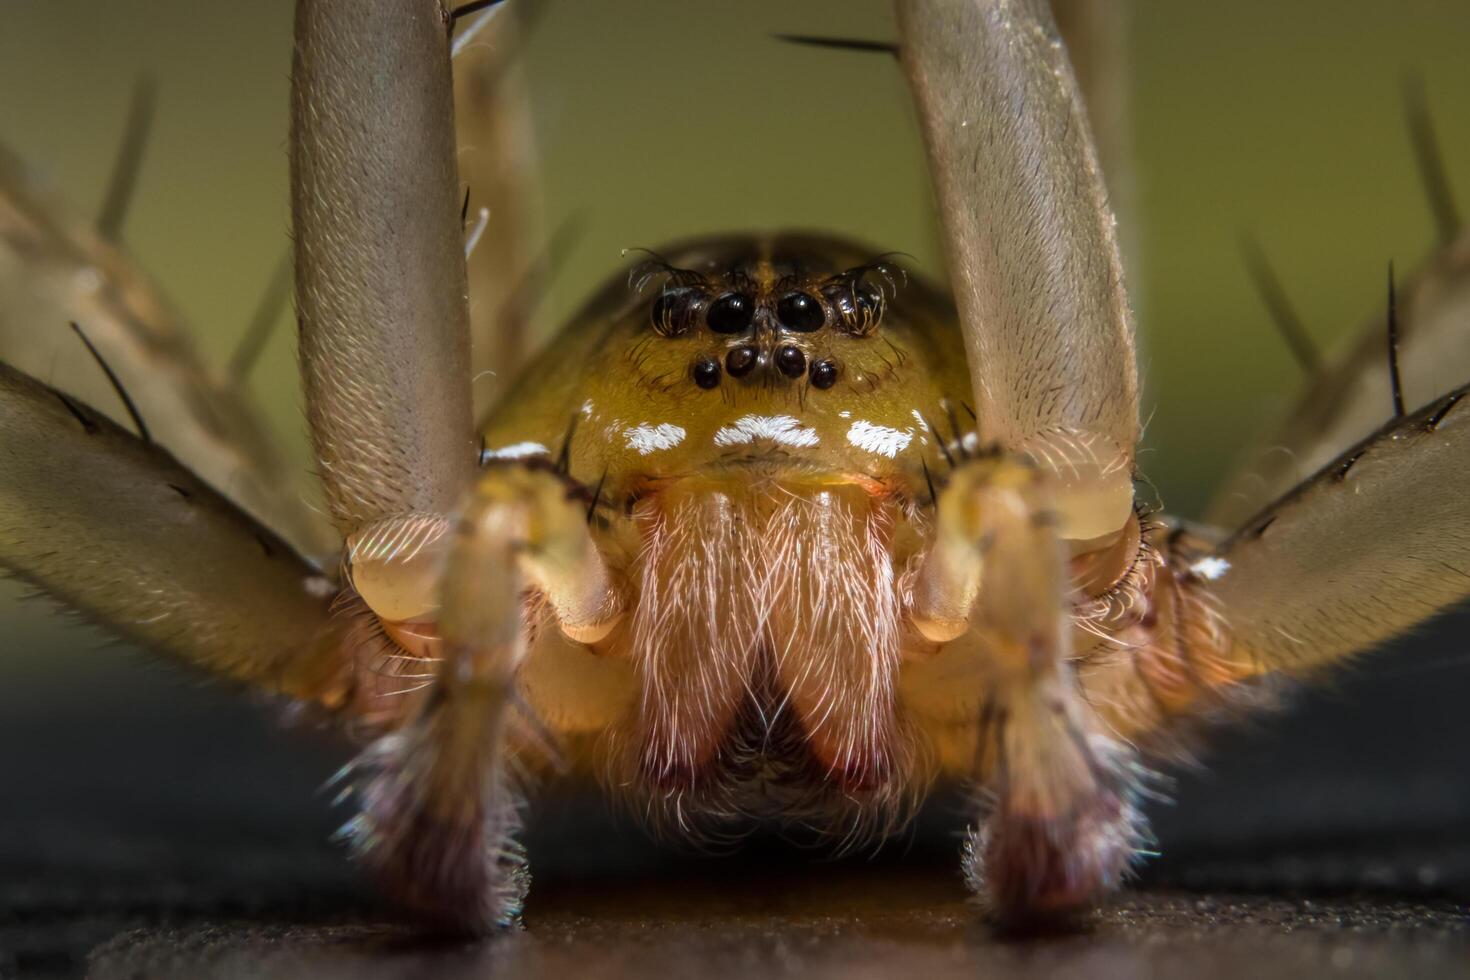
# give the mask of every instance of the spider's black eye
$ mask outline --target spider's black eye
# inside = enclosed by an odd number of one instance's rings
[[[728,293],[718,298],[710,307],[707,316],[707,322],[710,328],[717,333],[730,334],[742,332],[749,328],[753,319],[754,311],[754,301],[747,295],[740,293]]]
[[[777,351],[775,361],[778,368],[786,377],[794,378],[798,377],[806,371],[806,358],[802,350],[794,346],[784,345]]]
[[[650,319],[655,332],[664,336],[674,336],[684,333],[689,329],[693,317],[705,297],[698,290],[690,288],[664,289],[653,302],[650,312]]]
[[[743,345],[731,349],[727,354],[725,365],[727,371],[734,377],[743,377],[756,367],[759,360],[759,353],[755,347],[748,345]]]
[[[718,386],[721,379],[721,369],[719,363],[710,357],[704,357],[695,362],[691,370],[691,374],[696,385],[702,389],[709,390]]]
[[[803,292],[794,292],[786,295],[778,301],[776,309],[777,318],[785,329],[798,332],[810,332],[821,328],[825,324],[826,314],[821,304],[815,297]]]
[[[836,364],[830,360],[823,360],[812,363],[810,370],[810,380],[812,385],[819,389],[829,389],[836,383],[838,372]]]

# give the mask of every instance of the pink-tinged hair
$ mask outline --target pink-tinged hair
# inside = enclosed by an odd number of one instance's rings
[[[635,513],[644,544],[628,576],[639,588],[631,623],[622,640],[642,679],[642,697],[628,730],[618,733],[610,784],[644,801],[651,819],[698,838],[718,836],[712,825],[778,803],[782,815],[825,826],[850,842],[890,830],[914,795],[912,747],[895,705],[900,653],[901,599],[890,539],[893,520],[884,502],[855,487],[789,489],[773,482],[715,492],[658,494],[643,501]]]

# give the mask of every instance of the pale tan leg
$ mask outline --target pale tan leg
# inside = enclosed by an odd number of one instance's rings
[[[484,220],[486,229],[467,256],[472,370],[477,419],[509,390],[530,350],[537,295],[538,261],[531,244],[538,239],[541,224],[536,153],[523,52],[527,8],[512,3],[495,10],[488,24],[464,44],[474,25],[462,21],[456,32],[454,65],[459,145],[459,171],[469,203],[467,222],[470,233]]]
[[[506,730],[517,718],[511,695],[529,642],[522,600],[527,587],[547,597],[564,632],[573,638],[598,639],[615,625],[619,611],[606,568],[587,527],[587,504],[576,488],[550,469],[509,463],[487,469],[451,532],[442,581],[442,608],[437,610],[440,657],[436,678],[404,728],[377,741],[357,764],[361,813],[345,830],[358,857],[410,911],[437,926],[478,933],[509,923],[517,913],[526,883],[520,852],[512,836],[517,825],[513,762],[506,754]],[[389,587],[394,564],[375,568],[375,586],[366,593],[402,596]]]
[[[1221,484],[1205,515],[1209,521],[1225,528],[1233,527],[1317,472],[1353,444],[1373,434],[1393,412],[1392,383],[1386,350],[1387,329],[1385,304],[1357,329],[1357,340],[1305,381],[1291,410],[1257,440]],[[1470,352],[1466,324],[1470,322],[1470,231],[1461,230],[1420,268],[1399,274],[1397,286],[1396,310],[1401,388],[1409,408],[1443,396],[1445,384],[1470,375]]]
[[[329,606],[334,584],[279,537],[224,498],[158,446],[141,440],[94,410],[0,362],[0,571],[17,576],[117,635],[219,677],[332,709],[350,709],[357,695],[352,663],[334,642]]]
[[[1130,99],[1129,30],[1134,12],[1130,0],[1099,3],[1094,0],[1052,0],[1051,7],[1077,81],[1096,146],[1111,208],[1117,220],[1120,248],[1132,281],[1139,281],[1138,231],[1142,226],[1138,215]],[[1141,319],[1134,296],[1134,320]]]
[[[292,87],[291,178],[302,374],[312,438],[331,516],[345,538],[376,522],[409,514],[450,514],[473,480],[476,451],[471,408],[468,312],[453,116],[448,15],[442,0],[299,0],[296,16]]]
[[[959,469],[940,496],[934,539],[914,591],[914,625],[930,639],[956,644],[973,653],[974,669],[986,678],[986,698],[980,713],[976,773],[991,798],[988,815],[971,837],[966,856],[966,876],[1002,920],[1026,920],[1083,910],[1121,882],[1143,838],[1142,820],[1131,802],[1137,775],[1126,747],[1108,737],[1080,696],[1069,664],[1071,625],[1068,578],[1044,476],[1030,466],[1004,459],[972,461]]]
[[[931,177],[943,219],[949,270],[973,383],[978,432],[1017,453],[1038,437],[1062,430],[1085,433],[1107,443],[1130,464],[1139,431],[1137,377],[1131,320],[1113,222],[1077,85],[1046,0],[905,0],[894,4],[903,60],[925,141]]]
[[[122,245],[101,236],[89,220],[78,216],[39,181],[40,169],[27,167],[0,146],[0,360],[24,373],[44,378],[70,396],[122,421],[127,418],[111,383],[67,324],[76,322],[126,388],[153,439],[193,473],[308,555],[325,555],[341,542],[328,524],[305,503],[306,475],[291,465],[247,390],[208,364],[192,342],[192,331]]]
[[[1080,669],[1086,695],[1120,737],[1169,745],[1169,736],[1183,724],[1248,695],[1269,677],[1311,678],[1470,598],[1470,515],[1461,486],[1470,467],[1470,386],[1465,386],[1384,427],[1260,513],[1217,545],[1185,534],[1164,546],[1166,566],[1155,587],[1147,620],[1129,629]]]

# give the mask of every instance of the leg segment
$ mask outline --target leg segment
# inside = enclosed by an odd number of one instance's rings
[[[618,609],[608,574],[586,525],[586,506],[579,493],[550,469],[505,464],[486,471],[452,533],[442,581],[436,643],[441,652],[436,678],[404,728],[377,741],[358,763],[360,814],[344,829],[358,857],[410,911],[433,924],[464,932],[482,932],[512,921],[527,887],[523,864],[512,835],[516,827],[516,797],[507,746],[508,727],[518,721],[512,696],[517,671],[529,645],[522,596],[527,586],[546,596],[569,636],[604,636],[616,620]],[[377,582],[389,577],[379,568]]]
[[[210,672],[267,691],[333,708],[349,707],[356,694],[350,660],[338,649],[328,609],[334,585],[272,532],[225,499],[155,444],[145,443],[99,413],[0,362],[0,571],[18,576],[93,621],[134,642]]]
[[[1243,657],[1265,669],[1302,674],[1376,645],[1470,595],[1470,510],[1462,490],[1470,459],[1470,386],[1462,386],[1414,413],[1393,422],[1334,461],[1232,535],[1216,552],[1225,565],[1211,586]]]
[[[299,0],[292,79],[292,201],[302,373],[313,440],[332,518],[345,538],[373,522],[413,513],[449,513],[472,482],[475,451],[471,409],[464,250],[459,220],[460,196],[455,158],[448,20],[442,0]]]
[[[1470,386],[1465,386],[1392,423],[1334,460],[1216,546],[1182,535],[1166,547],[1167,573],[1160,578],[1146,622],[1117,637],[1116,649],[1081,668],[1084,688],[1113,731],[1131,740],[1163,735],[1221,702],[1251,689],[1246,683],[1273,675],[1295,678],[1311,677],[1470,598],[1470,524],[1462,487],[1470,460]]]
[[[51,379],[69,396],[117,415],[117,395],[67,323],[76,321],[129,389],[155,440],[188,469],[307,555],[325,555],[340,542],[325,521],[303,502],[306,480],[288,461],[246,390],[210,367],[193,344],[188,330],[156,286],[118,244],[103,240],[90,225],[45,191],[22,162],[0,147],[0,360],[26,373]]]
[[[943,217],[949,266],[973,383],[979,430],[987,438],[1018,452],[1038,435],[1057,430],[1078,430],[1106,440],[1130,462],[1139,431],[1134,343],[1113,222],[1076,81],[1046,0],[908,0],[894,4],[904,64],[924,136],[932,181]]]
[[[524,362],[545,274],[531,245],[542,222],[536,204],[540,197],[536,176],[536,155],[524,59],[523,26],[528,8],[509,3],[485,14],[491,20],[465,44],[475,27],[474,19],[457,27],[454,59],[460,174],[470,199],[469,223],[472,227],[485,211],[494,233],[482,235],[467,257],[472,365],[477,419],[502,398]]]
[[[976,670],[984,672],[986,696],[980,716],[977,770],[992,798],[984,824],[972,835],[966,858],[968,878],[1002,918],[1023,920],[1083,910],[1120,882],[1136,852],[1144,830],[1130,797],[1136,775],[1127,748],[1108,737],[1078,693],[1069,663],[1071,623],[1067,575],[1046,485],[1038,470],[1007,459],[974,461],[959,469],[940,497],[934,542],[916,581],[913,612],[920,631],[972,651]]]
[[[1359,329],[1357,341],[1306,381],[1292,410],[1241,460],[1236,472],[1223,482],[1206,515],[1210,521],[1226,528],[1235,526],[1330,463],[1339,453],[1375,432],[1392,406],[1391,377],[1385,359],[1386,311],[1380,310]],[[1470,343],[1466,343],[1466,325],[1470,320],[1470,231],[1462,231],[1401,283],[1396,302],[1401,387],[1412,405],[1442,391],[1445,384],[1470,375]]]

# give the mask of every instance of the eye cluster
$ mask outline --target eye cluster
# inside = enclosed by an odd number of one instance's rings
[[[739,341],[718,354],[702,354],[690,366],[690,377],[700,389],[718,388],[725,374],[738,379],[766,369],[792,380],[806,377],[815,389],[833,388],[841,373],[841,363],[829,357],[811,358],[802,339],[826,329],[857,338],[874,334],[882,321],[890,291],[896,286],[891,268],[876,262],[813,281],[792,274],[764,287],[743,274],[711,279],[692,271],[662,267],[668,277],[649,307],[650,326],[662,337],[680,337],[702,330]]]

